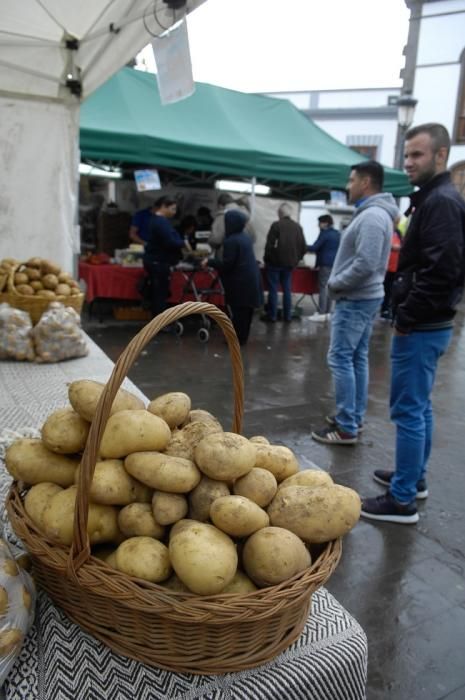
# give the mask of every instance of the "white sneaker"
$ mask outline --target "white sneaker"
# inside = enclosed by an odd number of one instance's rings
[[[324,322],[330,319],[330,314],[322,314],[316,313],[309,317],[310,322],[311,321],[320,322]]]

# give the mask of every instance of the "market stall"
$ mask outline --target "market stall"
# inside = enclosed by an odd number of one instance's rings
[[[5,684],[6,700],[21,700],[35,696],[50,700],[60,696],[83,697],[92,693],[97,697],[142,697],[148,694],[155,700],[176,699],[206,700],[213,697],[257,697],[269,700],[279,697],[290,697],[290,687],[295,700],[328,700],[362,700],[365,696],[367,657],[367,639],[361,627],[325,589],[321,588],[313,596],[310,616],[299,639],[272,661],[255,669],[213,676],[169,672],[146,665],[119,655],[71,622],[44,592],[40,591],[36,611],[36,621]],[[88,337],[89,356],[52,366],[31,366],[23,363],[3,362],[0,377],[0,391],[3,398],[0,408],[0,423],[3,427],[0,444],[3,448],[14,430],[16,434],[32,434],[39,429],[50,412],[67,404],[67,383],[88,376],[105,383],[114,365]],[[0,493],[3,504],[12,478],[4,470],[2,452],[0,456]],[[18,543],[2,509],[1,517],[7,539]],[[145,398],[127,379],[124,387]],[[47,402],[43,401],[44,386],[47,392]]]

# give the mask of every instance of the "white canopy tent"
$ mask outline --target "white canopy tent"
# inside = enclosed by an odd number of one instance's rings
[[[49,257],[72,273],[74,256],[79,250],[79,233],[77,225],[79,109],[80,102],[137,54],[141,48],[203,2],[202,0],[49,0],[1,0],[0,8],[0,258],[11,257],[23,260],[35,255]]]

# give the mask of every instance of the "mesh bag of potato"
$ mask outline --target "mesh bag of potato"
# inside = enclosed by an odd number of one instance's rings
[[[67,359],[84,356],[88,353],[85,337],[80,326],[80,317],[72,307],[65,307],[61,302],[51,302],[48,309],[43,313],[39,321],[32,331],[32,336],[36,353],[36,362],[56,362]]]
[[[0,359],[12,359],[34,361],[35,355],[31,333],[32,329],[32,324],[28,313],[12,307],[6,303],[0,303]]]
[[[5,540],[0,538],[0,686],[2,685],[20,652],[24,640],[34,619],[35,597],[34,585],[30,576],[18,563],[14,558]]]

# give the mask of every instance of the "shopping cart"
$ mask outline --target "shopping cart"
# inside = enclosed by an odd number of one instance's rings
[[[181,274],[184,280],[180,303],[187,301],[194,301],[211,303],[221,308],[228,313],[226,306],[223,286],[218,271],[213,268],[207,267],[202,267],[198,261],[191,263],[182,262],[176,267],[176,271]],[[201,314],[198,318],[200,319],[200,327],[197,332],[198,339],[202,342],[208,342],[210,335],[211,321],[205,314]],[[184,331],[184,327],[182,323],[177,320],[176,327],[176,335],[182,335]]]

